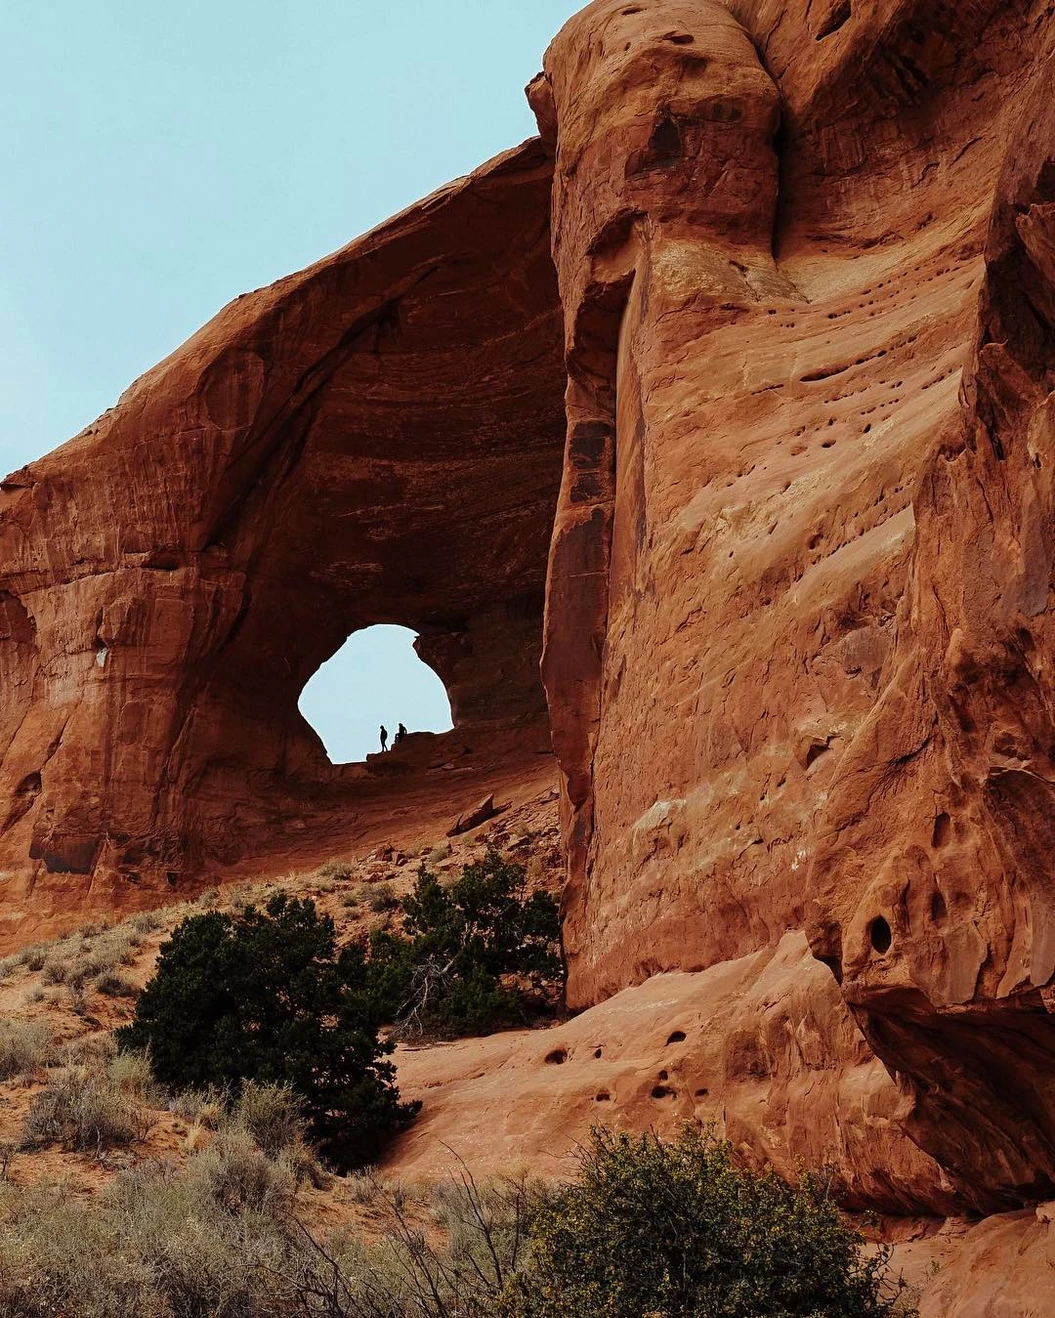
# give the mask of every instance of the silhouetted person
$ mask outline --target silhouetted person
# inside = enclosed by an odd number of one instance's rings
[[[380,741],[382,754],[387,750],[388,734],[387,730],[384,725],[380,725]]]
[[[393,745],[398,745],[408,734],[406,727],[400,722],[398,726]]]

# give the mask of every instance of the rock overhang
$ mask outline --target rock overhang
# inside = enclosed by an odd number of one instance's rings
[[[537,664],[549,529],[561,467],[564,386],[559,305],[549,249],[550,153],[535,139],[503,155],[307,270],[235,300],[178,350],[126,390],[118,405],[53,454],[7,477],[0,490],[0,593],[7,621],[0,659],[9,692],[0,730],[3,790],[14,803],[0,845],[11,870],[80,874],[88,887],[102,870],[138,883],[170,880],[244,853],[254,821],[272,813],[289,785],[333,789],[342,780],[296,707],[303,684],[354,630],[379,622],[399,622],[420,631],[419,651],[445,681],[460,731],[530,722],[544,716]]]

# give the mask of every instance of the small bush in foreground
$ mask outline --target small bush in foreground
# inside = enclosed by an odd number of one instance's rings
[[[674,1318],[878,1318],[892,1313],[899,1285],[884,1297],[887,1257],[864,1258],[861,1237],[844,1222],[835,1204],[817,1181],[807,1176],[791,1187],[773,1172],[757,1173],[734,1165],[730,1146],[703,1129],[688,1127],[675,1142],[665,1144],[652,1134],[638,1138],[597,1130],[580,1156],[579,1180],[542,1199],[534,1220],[532,1265],[520,1282],[513,1309],[518,1318],[644,1318],[656,1314]]]
[[[0,1185],[0,1315],[12,1318],[104,1318],[131,1313],[140,1318],[453,1318],[846,1318],[909,1318],[909,1311],[882,1300],[884,1261],[862,1262],[860,1243],[816,1184],[789,1187],[772,1176],[735,1169],[726,1146],[701,1131],[690,1131],[670,1146],[597,1132],[582,1156],[580,1180],[552,1191],[518,1181],[478,1186],[466,1169],[447,1183],[411,1195],[368,1176],[353,1178],[347,1189],[369,1212],[369,1231],[341,1228],[316,1238],[300,1224],[299,1177],[290,1149],[303,1145],[303,1131],[294,1131],[289,1147],[270,1157],[235,1112],[204,1149],[191,1153],[182,1167],[167,1161],[143,1162],[117,1176],[94,1200],[81,1204],[57,1187]],[[257,1095],[249,1101],[268,1111],[284,1108],[282,1095]]]
[[[384,1059],[393,1046],[378,1039],[378,1020],[366,994],[363,951],[355,946],[337,953],[333,919],[319,916],[313,903],[277,894],[262,912],[249,905],[238,916],[215,910],[184,919],[160,950],[155,975],[138,999],[134,1021],[116,1033],[122,1049],[148,1049],[156,1079],[173,1087],[218,1088],[236,1097],[248,1081],[287,1087],[301,1098],[311,1137],[334,1163],[343,1169],[374,1161],[386,1140],[411,1120],[418,1105],[400,1104],[392,1065]]]

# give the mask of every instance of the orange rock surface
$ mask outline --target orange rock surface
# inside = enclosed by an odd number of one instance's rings
[[[1055,21],[1042,3],[820,5],[596,2],[559,33],[530,92],[544,136],[557,146],[552,224],[569,370],[567,452],[551,551],[543,667],[562,778],[569,867],[565,925],[571,1003],[584,1007],[662,970],[695,971],[770,945],[808,921],[815,952],[841,977],[845,999],[901,1089],[909,1135],[940,1161],[968,1204],[991,1211],[1055,1191],[1055,1032],[1047,1006],[1055,971],[1050,875],[1053,765],[1048,594],[1052,568],[1051,395],[1055,377],[1055,119],[1050,109]]]
[[[259,864],[288,847],[290,830],[355,826],[380,792],[390,817],[410,773],[407,801],[456,811],[495,787],[494,763],[548,748],[538,664],[546,549],[560,469],[563,373],[548,229],[550,164],[538,142],[509,153],[306,271],[236,300],[173,355],[135,383],[112,410],[55,453],[0,483],[0,762],[0,868],[8,872],[4,915],[17,927],[48,904],[70,910],[166,899],[169,890],[251,858]],[[296,706],[303,684],[353,631],[375,622],[402,622],[420,631],[419,651],[448,687],[456,731],[445,739],[423,739],[371,766],[333,766]]]
[[[860,1037],[829,973],[811,957],[802,934],[788,934],[777,947],[691,974],[662,974],[619,993],[562,1025],[416,1049],[402,1047],[397,1056],[400,1092],[424,1103],[419,1119],[400,1139],[391,1158],[400,1175],[429,1178],[446,1174],[461,1157],[478,1175],[502,1176],[519,1167],[554,1178],[574,1172],[574,1152],[591,1124],[672,1133],[686,1120],[712,1122],[742,1153],[760,1165],[770,1161],[792,1177],[803,1165],[834,1168],[847,1206],[907,1214],[947,1212],[958,1202],[937,1165],[905,1139],[895,1119],[900,1100],[895,1085]]]
[[[993,1216],[972,1227],[924,1282],[918,1318],[1032,1318],[1049,1318],[1055,1293],[1055,1230],[1051,1228],[1052,1213],[1043,1209]]]
[[[988,1213],[927,1299],[924,1316],[1044,1313],[1051,1234],[1032,1206],[1055,1195],[1055,993],[1053,615],[1055,420],[1055,15],[1042,0],[595,0],[559,33],[529,91],[541,135],[312,268],[235,302],[78,438],[0,485],[1,864],[10,875],[0,912],[11,935],[84,906],[155,900],[166,884],[275,864],[298,851],[297,829],[364,838],[417,815],[446,827],[482,797],[537,793],[547,772],[538,655],[561,783],[569,1002],[583,1013],[558,1029],[403,1053],[400,1083],[426,1106],[396,1156],[413,1173],[450,1165],[441,1139],[480,1168],[559,1164],[591,1120],[665,1128],[684,1115],[714,1118],[750,1157],[835,1164],[848,1203],[901,1214]],[[381,763],[332,767],[295,708],[301,686],[351,631],[377,621],[408,623],[452,696],[456,730]]]

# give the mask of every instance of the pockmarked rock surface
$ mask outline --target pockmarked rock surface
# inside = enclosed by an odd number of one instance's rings
[[[990,218],[974,343],[956,412],[933,442],[916,499],[917,529],[909,576],[880,698],[852,740],[833,777],[811,873],[809,914],[812,945],[841,977],[843,991],[869,1040],[912,1098],[905,1128],[974,1190],[979,1208],[1005,1207],[1055,1194],[1055,896],[1053,885],[1055,778],[1051,662],[1055,637],[1050,596],[1055,551],[1052,471],[1055,466],[1055,187],[1055,30],[1047,23],[1005,141],[1007,160],[988,199]]]
[[[570,1002],[583,1008],[661,971],[695,971],[751,953],[808,924],[812,943],[902,1094],[906,1131],[939,1162],[975,1211],[1003,1210],[1055,1193],[1055,1066],[1052,801],[1052,391],[1055,386],[1055,126],[1050,104],[1055,19],[1048,4],[985,1],[960,4],[597,3],[566,24],[529,91],[543,135],[556,149],[552,226],[569,372],[565,466],[550,555],[543,668],[560,768],[569,877],[565,900]]]
[[[787,934],[779,946],[693,974],[663,974],[625,990],[563,1024],[545,1030],[519,1031],[424,1048],[399,1048],[396,1078],[403,1096],[424,1102],[419,1118],[397,1143],[390,1160],[401,1176],[433,1178],[456,1172],[462,1160],[479,1176],[505,1176],[523,1168],[554,1179],[574,1173],[574,1154],[593,1123],[638,1132],[649,1129],[672,1135],[685,1120],[709,1122],[757,1166],[771,1163],[793,1178],[803,1166],[832,1168],[846,1206],[910,1215],[947,1213],[958,1200],[936,1163],[906,1139],[896,1120],[900,1099],[892,1079],[863,1042],[827,970],[811,957],[803,934]]]

